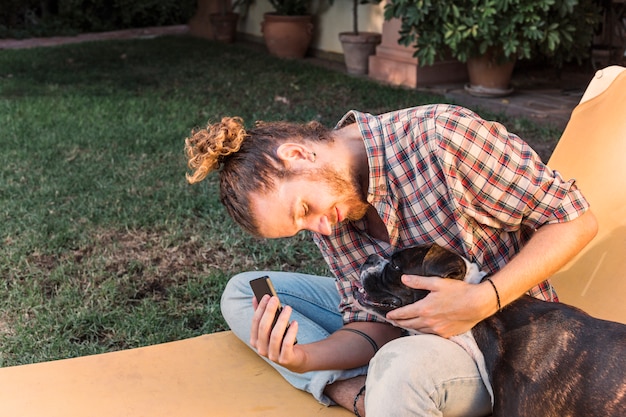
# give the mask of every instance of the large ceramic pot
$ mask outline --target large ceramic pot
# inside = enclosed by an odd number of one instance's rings
[[[188,24],[190,33],[191,35],[209,39],[214,39],[214,32],[210,17],[211,14],[220,12],[220,5],[218,1],[212,0],[197,0],[197,7],[195,15],[190,19]]]
[[[368,74],[368,69],[369,57],[375,53],[377,45],[381,43],[382,36],[380,33],[368,32],[361,32],[357,33],[351,32],[343,32],[339,34],[339,38],[342,45],[347,72],[351,74]]]
[[[304,57],[311,43],[313,32],[312,15],[294,16],[279,15],[272,13],[265,13],[262,27],[263,37],[267,48],[270,54],[278,57],[296,59]]]
[[[237,24],[239,19],[239,13],[228,12],[226,13],[213,13],[210,15],[210,19],[213,29],[213,38],[221,42],[230,43],[234,42],[236,35]]]
[[[515,64],[515,60],[500,62],[494,55],[493,51],[488,51],[486,54],[468,59],[467,64],[468,75],[470,83],[466,87],[466,91],[472,95],[486,97],[496,97],[505,96],[511,94],[513,90],[510,84],[513,71]]]

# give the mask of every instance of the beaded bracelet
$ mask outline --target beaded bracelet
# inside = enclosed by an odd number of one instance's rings
[[[364,384],[356,395],[354,399],[353,406],[353,410],[354,414],[358,417],[361,417],[360,413],[358,411],[357,404],[358,400],[360,397],[364,392],[366,388],[366,387]]]
[[[488,281],[490,283],[494,290],[496,295],[497,301],[498,312],[502,310],[500,298],[499,293],[496,286],[493,282],[489,277],[486,277],[484,280]]]

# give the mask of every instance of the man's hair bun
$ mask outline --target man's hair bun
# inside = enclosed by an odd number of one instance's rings
[[[219,122],[214,124],[210,124],[205,128],[197,128],[192,131],[191,136],[185,139],[185,153],[188,159],[188,166],[193,172],[186,175],[188,182],[192,184],[203,180],[210,172],[220,169],[223,165],[228,156],[238,151],[243,141],[247,135],[241,118],[237,117],[225,117]]]

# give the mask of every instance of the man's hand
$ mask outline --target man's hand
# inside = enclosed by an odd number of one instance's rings
[[[279,316],[274,328],[271,327],[277,310],[280,304],[278,298],[265,295],[259,304],[253,297],[253,304],[255,311],[252,319],[250,343],[257,351],[261,355],[278,364],[294,372],[305,372],[305,367],[307,356],[305,350],[300,346],[296,344],[296,337],[298,329],[298,323],[295,321],[290,324],[289,322],[292,311],[291,307],[285,306]]]
[[[487,287],[484,283],[475,285],[452,279],[444,279],[437,277],[426,277],[414,275],[403,275],[402,282],[409,287],[431,291],[425,298],[410,305],[399,308],[388,313],[386,317],[400,327],[414,329],[423,333],[436,334],[446,338],[463,333],[471,329],[477,323],[495,312],[495,304],[493,290]]]

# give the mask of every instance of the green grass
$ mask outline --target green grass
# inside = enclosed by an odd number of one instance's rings
[[[255,120],[319,120],[331,127],[349,108],[377,113],[444,99],[403,88],[394,88],[300,62],[280,60],[241,45],[229,46],[188,37],[166,37],[151,40],[113,41],[37,49],[0,51],[0,318],[0,365],[7,366],[97,353],[180,339],[227,328],[219,312],[219,296],[229,276],[244,270],[280,269],[328,273],[322,258],[306,235],[271,241],[252,239],[234,226],[219,203],[216,176],[196,187],[186,184],[183,140],[192,127],[230,115],[241,115],[250,126]],[[517,125],[522,134],[558,137],[558,133],[524,121],[501,118]]]

